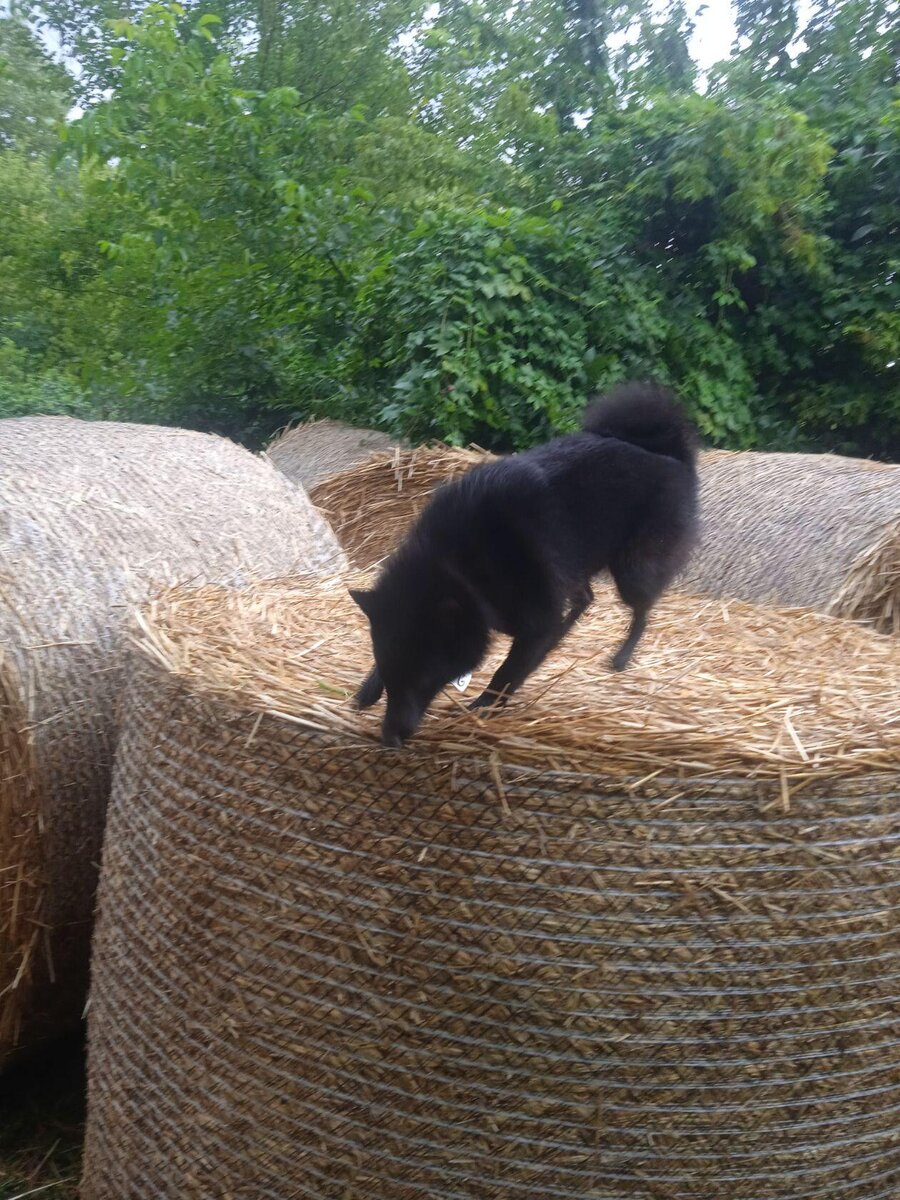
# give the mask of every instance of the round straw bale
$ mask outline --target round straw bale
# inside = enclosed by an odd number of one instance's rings
[[[308,489],[331,476],[353,468],[377,452],[392,451],[398,443],[396,439],[380,431],[359,429],[328,418],[298,425],[283,432],[267,449],[266,454],[276,467],[292,481]]]
[[[225,439],[181,430],[36,417],[0,421],[0,1060],[80,1015],[84,999],[90,919],[110,771],[114,705],[121,683],[117,630],[124,607],[156,585],[186,580],[235,582],[307,569],[333,569],[345,561],[330,530],[303,494],[266,463]]]
[[[679,586],[689,591],[766,603],[806,607],[864,622],[882,632],[900,633],[900,467],[829,455],[742,453],[710,450],[700,456],[702,533],[699,545]],[[310,494],[329,519],[353,563],[362,569],[372,566],[394,548],[435,487],[481,460],[481,452],[434,447],[382,455],[320,483]]]
[[[367,569],[386,557],[396,546],[435,488],[490,457],[487,453],[476,448],[464,449],[437,445],[372,454],[366,461],[323,480],[310,489],[310,496],[330,522],[351,563],[361,569]]]
[[[503,715],[480,718],[448,694],[403,751],[377,745],[378,714],[354,715],[347,702],[369,660],[367,628],[342,589],[324,584],[170,594],[141,617],[106,842],[89,1016],[90,1078],[84,1200],[204,1200],[211,1196],[377,1200],[896,1200],[900,1186],[900,858],[900,643],[830,618],[671,596],[661,606],[632,671],[612,676],[604,665],[626,619],[607,595]]]
[[[682,582],[684,587],[702,593],[807,607],[866,622],[883,632],[900,633],[900,466],[828,455],[716,451],[704,454],[701,469],[702,540]]]

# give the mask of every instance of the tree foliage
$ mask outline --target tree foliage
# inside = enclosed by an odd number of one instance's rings
[[[50,152],[54,147],[57,139],[57,127],[65,115],[72,92],[72,83],[66,71],[52,60],[25,21],[17,13],[0,20],[0,150],[14,149],[25,155]]]
[[[810,446],[900,456],[900,297],[897,268],[897,197],[900,193],[900,24],[895,0],[819,0],[802,28],[794,0],[736,0],[737,48],[703,81],[690,55],[691,10],[677,2],[656,17],[635,0],[444,1],[439,8],[410,0],[192,0],[189,6],[117,0],[48,0],[37,15],[79,60],[84,116],[61,127],[60,72],[30,41],[0,95],[0,203],[17,217],[0,231],[0,412],[16,411],[11,392],[44,404],[31,381],[46,378],[50,405],[203,425],[255,440],[289,417],[331,413],[409,434],[511,449],[573,425],[587,389],[650,373],[679,387],[710,442],[735,446]],[[0,48],[29,32],[2,21]]]

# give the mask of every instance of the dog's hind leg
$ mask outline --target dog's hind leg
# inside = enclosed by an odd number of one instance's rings
[[[667,557],[652,553],[642,553],[638,547],[629,547],[628,553],[618,556],[609,566],[619,597],[632,611],[632,619],[624,641],[611,659],[611,666],[615,672],[623,671],[629,664],[634,651],[645,631],[650,612],[670,580],[672,573]]]
[[[612,659],[611,665],[615,671],[624,670],[646,628],[649,614],[661,595],[688,562],[696,537],[696,513],[692,482],[674,479],[657,495],[653,509],[633,533],[622,550],[611,558],[609,568],[620,598],[632,611],[632,620],[625,639]]]
[[[625,640],[610,661],[614,671],[621,672],[628,666],[633,653],[645,630],[651,605],[636,603],[632,608],[632,619]]]

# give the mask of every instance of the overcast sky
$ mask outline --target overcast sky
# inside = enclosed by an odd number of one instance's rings
[[[728,55],[734,40],[735,28],[730,0],[708,0],[705,4],[698,1],[689,6],[695,17],[695,31],[691,46],[692,54],[702,71],[706,71],[715,63]],[[58,39],[48,34],[44,39],[52,53],[58,53]],[[810,0],[799,3],[799,11],[802,23],[810,8]],[[658,10],[666,8],[664,0],[650,0],[648,7]],[[0,0],[0,12],[9,8],[9,0]]]
[[[705,10],[695,17],[696,23],[695,31],[691,46],[692,55],[702,70],[707,70],[714,64],[727,56],[734,39],[735,29],[730,0],[712,0],[705,7]],[[699,8],[704,6],[694,5],[694,12]]]

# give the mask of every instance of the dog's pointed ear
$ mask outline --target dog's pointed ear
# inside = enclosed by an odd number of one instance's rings
[[[372,591],[357,589],[350,589],[349,594],[351,598],[368,618],[372,616],[374,609],[374,595]]]

